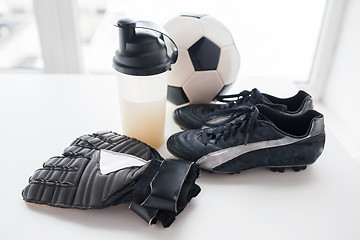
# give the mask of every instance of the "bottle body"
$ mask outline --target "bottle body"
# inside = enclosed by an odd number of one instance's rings
[[[129,75],[117,72],[117,80],[120,104],[120,109],[122,125],[122,132],[127,136],[136,138],[146,143],[155,148],[159,147],[163,144],[164,140],[165,117],[166,105],[168,71],[159,74],[146,76],[139,76]]]

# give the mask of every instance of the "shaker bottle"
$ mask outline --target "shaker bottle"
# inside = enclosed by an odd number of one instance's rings
[[[146,143],[155,148],[160,147],[164,141],[165,116],[168,72],[177,59],[177,49],[173,40],[166,34],[164,30],[153,22],[141,21],[134,21],[130,19],[121,19],[116,23],[119,30],[119,48],[115,53],[113,60],[113,66],[116,71],[118,87],[120,99],[120,108],[123,133],[128,136],[136,138]],[[165,37],[169,39],[169,51],[165,41]]]

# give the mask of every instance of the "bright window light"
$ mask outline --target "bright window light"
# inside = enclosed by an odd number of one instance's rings
[[[326,4],[326,0],[313,1],[309,0],[300,1],[278,0],[256,0],[252,1],[244,0],[236,1],[236,5],[229,1],[196,1],[190,0],[174,1],[162,0],[160,1],[109,1],[106,10],[106,14],[94,35],[91,42],[85,49],[86,59],[86,66],[89,72],[112,72],[111,60],[117,45],[117,31],[114,25],[117,19],[125,16],[141,20],[151,20],[163,25],[170,19],[178,14],[185,13],[207,13],[216,18],[229,28],[232,33],[241,57],[240,77],[271,78],[282,78],[297,82],[307,82],[310,71]]]
[[[111,61],[118,44],[117,30],[114,25],[118,19],[125,16],[140,20],[150,20],[162,25],[176,15],[184,13],[203,13],[209,14],[221,21],[232,32],[236,46],[241,56],[241,64],[238,78],[274,78],[289,79],[290,81],[307,83],[309,76],[326,5],[326,0],[305,0],[301,1],[291,0],[247,0],[229,1],[201,0],[197,1],[191,0],[172,1],[166,0],[149,1],[141,0],[106,0],[102,1],[94,0],[77,0],[81,40],[83,44],[83,51],[86,73],[113,73]],[[32,6],[27,0],[5,0],[0,3],[0,70],[39,69],[43,68],[39,41]]]

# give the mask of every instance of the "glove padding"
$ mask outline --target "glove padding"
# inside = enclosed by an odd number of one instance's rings
[[[194,183],[199,174],[199,169],[197,165],[186,161],[176,160],[164,160],[157,151],[139,140],[111,132],[103,132],[90,135],[85,135],[78,138],[63,152],[62,156],[53,157],[43,164],[43,167],[35,171],[22,193],[24,201],[57,207],[85,209],[102,208],[121,203],[131,203],[131,208],[139,215],[150,224],[154,224],[157,220],[161,221],[164,227],[168,227],[174,221],[176,216],[185,208],[188,202],[200,192],[200,188]]]

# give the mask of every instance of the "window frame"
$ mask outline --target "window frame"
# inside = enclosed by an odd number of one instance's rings
[[[296,83],[299,87],[308,91],[312,93],[314,100],[321,102],[323,98],[325,91],[325,87],[327,83],[329,75],[333,62],[333,58],[335,53],[341,30],[342,23],[344,18],[344,14],[347,2],[347,0],[327,0],[320,31],[313,59],[312,66],[310,71],[309,78],[307,83]]]

